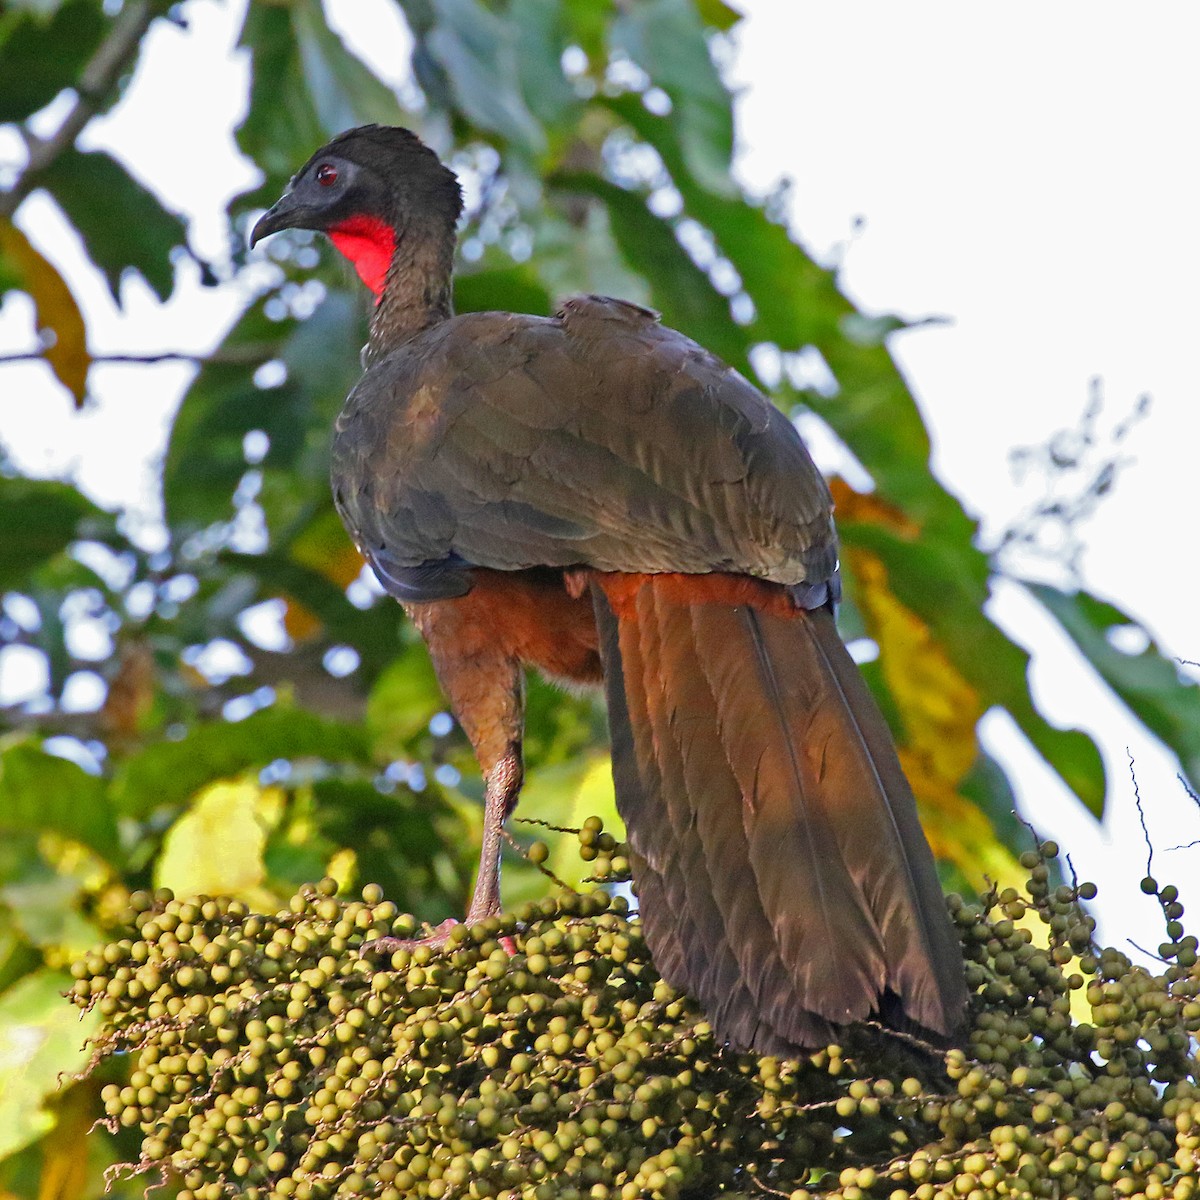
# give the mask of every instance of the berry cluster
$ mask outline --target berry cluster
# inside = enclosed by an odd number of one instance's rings
[[[1184,935],[1176,889],[1144,881],[1162,905],[1167,931],[1158,975],[1093,942],[1093,923],[1079,903],[1096,894],[1092,885],[1052,886],[1050,864],[1058,849],[1048,842],[1024,857],[1028,884],[991,893],[980,905],[948,900],[964,949],[972,1001],[969,1032],[948,1052],[878,1028],[849,1029],[843,1042],[795,1062],[734,1053],[718,1045],[698,1009],[659,979],[620,896],[566,892],[479,925],[455,928],[444,946],[411,945],[389,955],[371,950],[375,938],[418,936],[415,923],[368,886],[358,900],[337,899],[332,880],[301,889],[284,913],[264,916],[231,899],[178,900],[164,892],[137,895],[130,934],[77,964],[73,999],[107,1019],[93,1064],[133,1051],[127,1083],[104,1089],[108,1119],[143,1132],[139,1171],[159,1170],[181,1187],[180,1200],[323,1200],[484,1197],[577,1200],[768,1195],[984,1200],[989,1197],[1189,1198],[1200,1180],[1200,1095],[1195,1054],[1200,1012],[1196,938]],[[579,833],[584,857],[610,879],[625,850],[592,818]]]

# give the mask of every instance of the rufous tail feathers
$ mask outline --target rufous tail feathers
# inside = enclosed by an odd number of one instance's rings
[[[950,1037],[960,1022],[966,997],[961,954],[946,912],[932,857],[888,730],[827,609],[801,611],[782,587],[729,576],[600,575],[591,582],[606,679],[617,802],[628,832],[644,934],[662,977],[697,998],[724,1040],[761,1053],[786,1053],[834,1041],[836,1026],[873,1018]]]

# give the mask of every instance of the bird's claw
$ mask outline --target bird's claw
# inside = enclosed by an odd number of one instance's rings
[[[435,951],[443,949],[448,941],[452,930],[461,924],[456,918],[448,918],[432,929],[430,934],[422,938],[402,938],[391,936],[383,936],[364,943],[360,949],[361,954],[390,956],[401,950],[409,951],[423,946]],[[510,956],[515,955],[517,951],[515,940],[507,935],[496,939]]]
[[[422,938],[403,938],[392,936],[383,936],[364,943],[360,949],[360,953],[373,955],[377,954],[390,956],[401,950],[412,950],[423,945],[437,951],[442,949],[448,941],[451,931],[461,923],[456,918],[448,918],[432,929],[430,934]]]

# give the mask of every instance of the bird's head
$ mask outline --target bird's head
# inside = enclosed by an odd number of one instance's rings
[[[290,227],[325,232],[379,299],[397,244],[411,226],[419,226],[425,236],[440,233],[451,240],[462,208],[461,190],[455,176],[415,134],[405,128],[368,125],[343,132],[315,153],[293,178],[286,193],[255,225],[249,238],[252,247],[265,236]]]

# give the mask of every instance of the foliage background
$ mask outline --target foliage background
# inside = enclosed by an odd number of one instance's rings
[[[1011,881],[1021,837],[1007,780],[974,737],[980,714],[999,706],[1096,816],[1106,793],[1100,756],[1086,736],[1048,724],[1029,696],[1026,656],[984,614],[990,582],[1009,566],[977,548],[975,524],[929,472],[929,435],[885,344],[899,320],[858,312],[780,223],[780,202],[745,197],[731,177],[732,99],[716,64],[738,15],[719,0],[643,0],[627,6],[584,0],[408,0],[400,6],[414,40],[411,80],[397,93],[343,46],[317,0],[249,4],[241,39],[253,65],[248,106],[236,136],[259,181],[229,205],[229,253],[198,266],[211,286],[243,289],[245,311],[189,384],[160,474],[164,527],[156,531],[99,508],[69,482],[0,473],[0,645],[36,650],[48,669],[45,694],[0,715],[0,1186],[17,1195],[98,1195],[102,1168],[118,1154],[107,1133],[81,1137],[96,1115],[95,1083],[57,1089],[57,1073],[78,1067],[81,1030],[61,999],[65,964],[101,937],[131,889],[164,883],[181,892],[233,891],[265,907],[327,871],[351,887],[371,879],[400,905],[431,921],[462,909],[477,849],[479,789],[464,741],[446,718],[423,652],[394,606],[380,602],[333,513],[326,483],[328,428],[356,371],[367,303],[346,267],[304,234],[272,242],[269,270],[245,253],[245,229],[315,146],[342,128],[369,120],[413,124],[468,182],[457,306],[548,312],[566,291],[605,291],[644,303],[763,384],[781,405],[824,422],[871,474],[869,493],[835,480],[848,586],[842,629],[880,648],[865,670],[894,729],[949,885],[970,888],[984,875]],[[89,121],[118,101],[154,22],[186,19],[187,7],[152,1],[39,0],[0,12],[0,120],[27,134],[28,159],[0,194],[0,289],[32,298],[48,367],[81,406],[100,359],[89,354],[87,320],[52,250],[29,241],[20,208],[27,196],[51,197],[120,303],[131,274],[165,298],[193,254],[187,225],[115,156],[75,146]],[[1105,635],[1131,619],[1101,599],[1019,579],[1138,718],[1174,752],[1193,788],[1200,776],[1200,705],[1153,645],[1125,654]],[[611,808],[602,713],[595,698],[569,698],[533,683],[524,814],[560,821]],[[788,366],[819,353],[837,389],[800,387]],[[515,857],[505,877],[512,903],[541,890],[541,879]],[[759,374],[763,346],[777,350],[784,370]],[[99,706],[73,703],[84,682]]]

